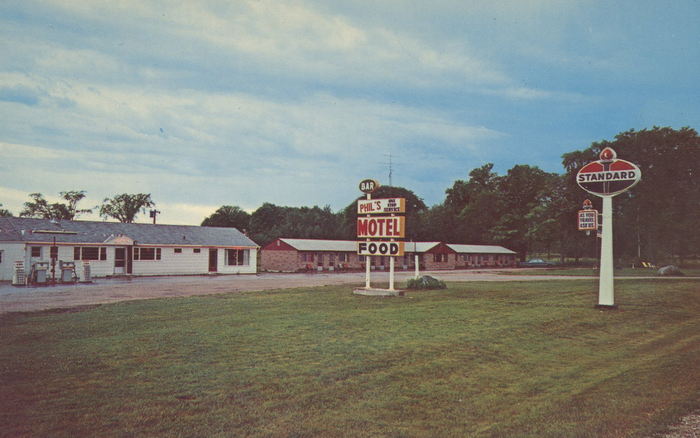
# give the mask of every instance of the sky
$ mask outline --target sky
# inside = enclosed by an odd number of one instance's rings
[[[78,207],[90,208],[119,193],[150,193],[160,212],[159,223],[198,225],[221,205],[235,205],[251,212],[266,202],[284,206],[327,206],[339,211],[361,195],[357,184],[366,177],[412,190],[429,205],[439,204],[456,179],[467,179],[470,171],[489,162],[500,175],[518,163],[536,166],[548,172],[562,173],[561,156],[622,132],[662,126],[700,128],[700,0],[589,0],[425,0],[303,0],[159,1],[137,0],[8,0],[0,3],[0,203],[17,216],[30,193],[39,192],[56,202],[60,191],[86,190],[87,196]],[[96,213],[79,219],[100,220]],[[142,214],[139,223],[151,220]]]

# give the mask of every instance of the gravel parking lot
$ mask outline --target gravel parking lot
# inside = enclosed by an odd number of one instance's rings
[[[301,274],[267,273],[255,275],[176,276],[160,277],[144,277],[97,279],[92,283],[34,287],[16,287],[6,283],[0,284],[0,313],[33,311],[91,305],[130,300],[215,294],[248,291],[256,291],[344,284],[364,286],[364,272],[350,272],[348,273],[321,273]],[[476,271],[442,271],[421,273],[435,276],[446,281],[488,281],[547,280],[585,278],[589,277],[532,276],[505,275],[502,271]],[[388,272],[372,272],[372,284],[388,283]],[[400,287],[414,272],[396,272],[396,288]]]

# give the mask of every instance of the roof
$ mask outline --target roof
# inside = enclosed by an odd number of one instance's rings
[[[186,225],[136,224],[114,222],[54,220],[30,218],[4,217],[0,219],[0,242],[14,241],[19,242],[52,242],[55,237],[57,243],[81,243],[104,244],[120,236],[125,236],[133,240],[140,245],[226,246],[257,247],[258,245],[235,228],[191,226]]]
[[[299,251],[330,251],[353,252],[357,252],[357,241],[310,239],[280,238],[279,240]],[[477,253],[500,254],[516,254],[515,252],[500,246],[488,245],[470,245],[446,244],[446,246],[458,253]],[[442,243],[435,240],[435,242],[405,242],[405,252],[411,253],[415,252],[420,253],[426,253]]]
[[[330,240],[312,239],[300,239],[280,238],[281,241],[300,251],[332,251],[355,252],[357,251],[357,241]]]
[[[456,244],[448,244],[446,245],[455,251],[455,252],[460,253],[469,253],[504,254],[515,254],[517,253],[501,246],[491,245],[478,245]]]

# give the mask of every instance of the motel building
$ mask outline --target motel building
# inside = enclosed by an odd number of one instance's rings
[[[279,238],[261,248],[261,270],[271,272],[337,271],[354,270],[364,270],[366,265],[366,257],[357,254],[358,241]],[[516,253],[501,246],[448,244],[441,242],[405,242],[405,255],[397,257],[395,261],[395,269],[411,270],[415,269],[415,255],[418,255],[420,269],[429,270],[512,267],[517,266]],[[389,270],[389,257],[374,256],[370,258],[371,270]]]
[[[0,281],[12,281],[17,265],[21,263],[26,274],[33,268],[50,265],[54,259],[57,272],[60,264],[74,264],[78,280],[85,280],[85,266],[89,266],[89,277],[218,274],[256,274],[258,244],[234,228],[169,225],[137,224],[93,221],[75,221],[9,217],[0,219]]]

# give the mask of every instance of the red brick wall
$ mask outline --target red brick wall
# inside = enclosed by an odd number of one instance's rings
[[[262,271],[296,272],[299,267],[298,264],[298,252],[295,250],[267,250],[263,248],[260,252],[261,258],[260,266]]]

